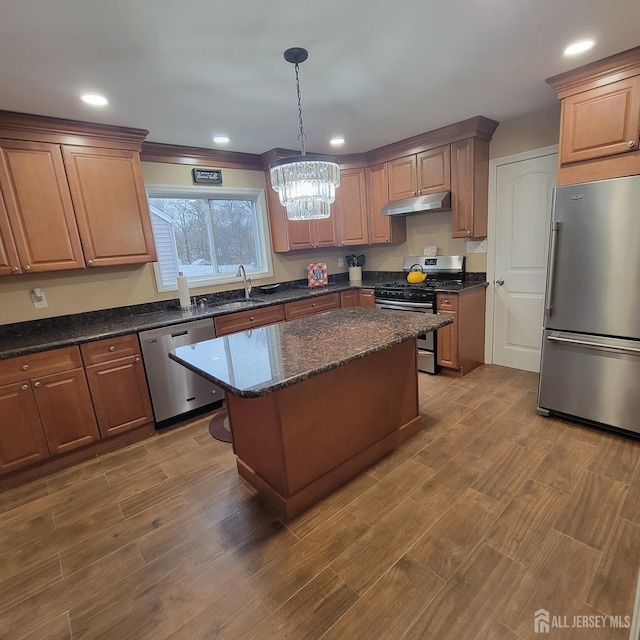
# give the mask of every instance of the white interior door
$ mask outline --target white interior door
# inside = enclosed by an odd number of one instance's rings
[[[556,183],[557,153],[550,154],[496,166],[496,219],[495,234],[493,363],[530,371],[539,372],[544,306],[549,230],[552,201],[552,190]]]

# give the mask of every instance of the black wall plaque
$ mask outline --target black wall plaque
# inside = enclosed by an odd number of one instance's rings
[[[204,169],[194,168],[192,170],[193,182],[196,184],[213,184],[222,185],[222,171],[218,169]]]

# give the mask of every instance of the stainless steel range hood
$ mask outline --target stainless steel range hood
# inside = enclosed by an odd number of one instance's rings
[[[421,212],[431,212],[447,210],[451,210],[451,200],[450,191],[447,191],[433,194],[423,195],[387,203],[381,210],[381,215],[402,215]]]

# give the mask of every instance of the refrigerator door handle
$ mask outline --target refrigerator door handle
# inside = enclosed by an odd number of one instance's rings
[[[556,256],[557,238],[561,224],[557,221],[554,221],[552,225],[551,234],[550,250],[548,271],[547,280],[547,304],[545,308],[545,315],[548,316],[552,315],[553,301],[553,289],[555,272]]]
[[[621,346],[610,345],[588,341],[566,338],[550,335],[546,339],[555,342],[566,343],[598,349],[606,350],[640,356],[640,348],[625,347]]]

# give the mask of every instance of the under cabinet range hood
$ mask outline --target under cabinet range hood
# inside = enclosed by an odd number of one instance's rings
[[[451,209],[451,197],[450,190],[438,193],[423,195],[395,201],[387,203],[381,210],[381,215],[402,215],[421,212],[431,212],[449,210]]]

